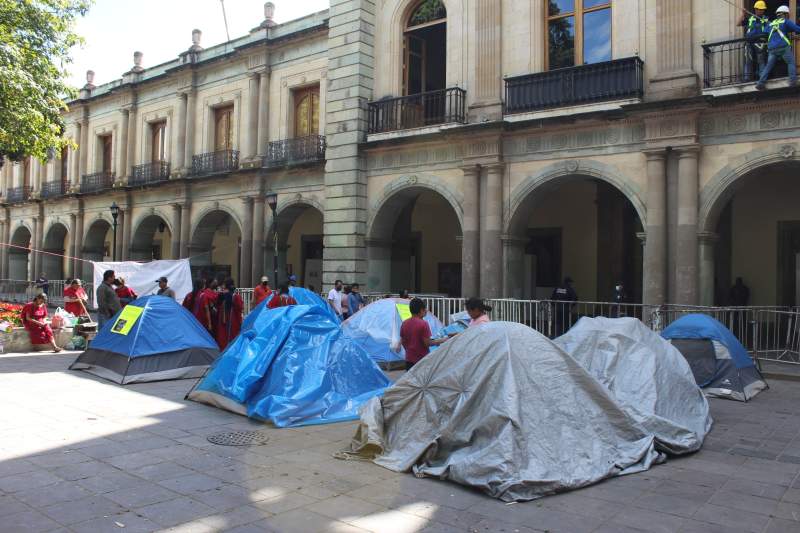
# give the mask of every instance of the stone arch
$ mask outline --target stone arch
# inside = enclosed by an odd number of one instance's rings
[[[106,237],[112,228],[112,223],[101,214],[88,224],[83,241],[83,253],[82,258],[91,261],[102,261],[107,257],[113,257],[111,247],[113,243],[109,242],[106,248]]]
[[[282,203],[279,198],[279,207],[274,220],[271,220],[265,236],[264,249],[266,257],[265,269],[271,272],[274,267],[274,239],[276,229],[278,238],[278,280],[272,280],[273,284],[278,284],[287,279],[288,271],[287,265],[292,264],[292,273],[297,276],[298,284],[306,286],[310,284],[320,289],[323,280],[315,275],[309,276],[305,265],[309,259],[322,259],[324,224],[324,208],[316,199],[307,197],[296,197]]]
[[[279,201],[280,209],[277,210],[275,218],[269,225],[266,235],[266,245],[271,246],[274,236],[274,230],[278,230],[279,246],[285,246],[287,238],[293,224],[307,209],[312,209],[324,217],[324,208],[317,201],[307,198],[298,198],[281,205]]]
[[[239,276],[240,266],[240,255],[239,250],[242,231],[240,222],[233,212],[223,205],[215,205],[201,212],[192,230],[189,251],[191,264],[196,275],[219,277],[225,277],[230,276],[237,280]]]
[[[11,238],[11,246],[8,251],[9,259],[9,278],[13,280],[28,280],[32,279],[32,274],[30,271],[30,248],[32,244],[32,230],[27,224],[21,223],[13,232]]]
[[[193,237],[196,233],[200,224],[207,215],[217,211],[222,212],[230,216],[240,229],[242,227],[242,223],[235,211],[229,208],[228,206],[221,203],[215,203],[214,205],[206,206],[196,217],[191,229],[192,241],[193,243]]]
[[[41,270],[46,273],[48,279],[65,279],[67,261],[65,257],[67,248],[67,239],[70,234],[66,225],[59,221],[52,222],[44,234],[43,247],[44,254],[41,254],[42,265]]]
[[[171,252],[169,247],[163,244],[164,239],[160,239],[162,245],[158,254],[154,254],[154,243],[156,235],[161,234],[168,240],[170,244],[174,235],[169,219],[158,211],[155,210],[140,217],[136,224],[131,236],[130,253],[131,260],[141,260],[162,259],[171,258]]]

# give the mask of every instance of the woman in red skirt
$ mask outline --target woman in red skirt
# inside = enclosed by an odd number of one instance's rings
[[[46,303],[48,297],[43,293],[36,296],[33,301],[27,304],[23,307],[22,314],[23,325],[28,332],[30,337],[31,344],[36,347],[49,344],[57,354],[62,349],[56,345],[52,330],[46,322],[48,314]]]
[[[243,300],[237,292],[233,280],[229,278],[225,282],[217,312],[216,335],[216,340],[221,350],[224,350],[229,343],[239,334],[243,319]]]

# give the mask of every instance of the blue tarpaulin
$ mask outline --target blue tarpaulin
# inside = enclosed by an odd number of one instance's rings
[[[342,335],[338,321],[318,305],[296,305],[270,310],[261,305],[248,316],[248,327],[230,344],[207,374],[189,394],[189,399],[207,403],[257,419],[269,421],[279,427],[285,427],[327,423],[358,419],[358,408],[367,400],[382,393],[391,383],[359,345]]]
[[[328,303],[319,295],[307,289],[299,287],[289,287],[289,295],[294,298],[299,305],[304,305],[317,306],[323,311],[330,315],[330,317],[336,319],[336,315]],[[251,327],[253,321],[257,315],[254,312],[255,310],[265,308],[275,295],[274,291],[271,295],[264,300],[245,317],[242,327],[243,330]]]

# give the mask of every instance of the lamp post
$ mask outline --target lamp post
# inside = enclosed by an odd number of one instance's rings
[[[117,259],[116,255],[117,235],[117,222],[119,214],[119,206],[113,201],[110,209],[113,221],[113,232],[112,255],[112,259],[115,263]]]
[[[273,236],[274,240],[273,261],[273,287],[278,288],[278,227],[276,218],[277,198],[277,193],[270,191],[265,194],[266,201],[270,208],[272,213]]]

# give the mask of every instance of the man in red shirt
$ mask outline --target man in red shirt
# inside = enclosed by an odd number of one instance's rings
[[[429,353],[429,347],[439,345],[445,342],[447,338],[435,340],[431,339],[431,332],[428,323],[424,320],[427,310],[424,302],[418,298],[413,298],[408,306],[412,316],[402,323],[400,331],[401,342],[405,352],[406,370],[410,370],[413,366]]]
[[[280,307],[292,305],[296,305],[297,303],[295,299],[289,295],[289,289],[287,284],[281,285],[279,294],[275,294],[266,306],[270,309],[274,309]]]
[[[254,308],[260,304],[263,300],[270,296],[271,292],[272,292],[269,286],[269,279],[266,275],[261,278],[261,283],[254,288],[253,297],[252,308]]]

